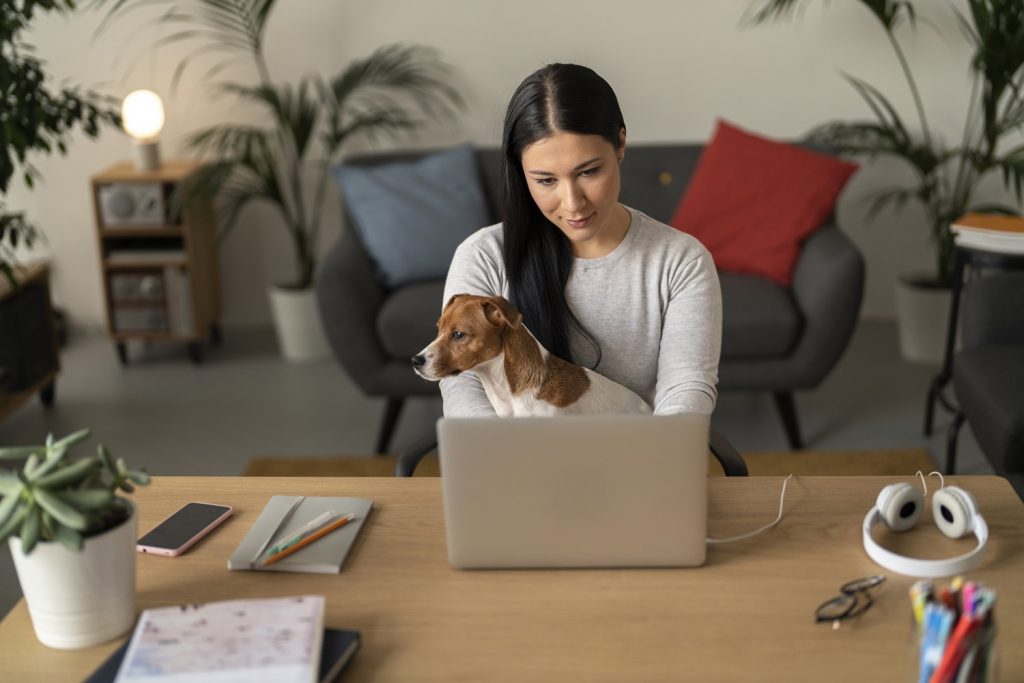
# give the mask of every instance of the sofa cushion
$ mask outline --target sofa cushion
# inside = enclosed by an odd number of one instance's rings
[[[436,324],[441,311],[444,284],[443,280],[413,284],[398,289],[385,300],[377,319],[377,332],[385,351],[393,358],[400,360],[407,360],[420,351],[435,338],[437,333]]]
[[[798,340],[802,325],[802,317],[789,290],[770,280],[756,276],[732,273],[720,273],[723,307],[722,360],[739,360],[786,356]]]
[[[374,264],[381,282],[390,289],[408,283],[445,277],[456,248],[468,235],[491,222],[473,146],[467,144],[427,156],[414,162],[392,163],[370,167],[342,165],[333,169],[354,225]]]
[[[702,155],[694,176],[679,204],[671,223],[674,227],[695,236],[710,250],[718,270],[760,275],[789,287],[802,240],[831,217],[838,196],[857,166],[828,156],[747,133],[723,121],[719,121],[715,134]]]
[[[956,396],[978,442],[993,466],[999,472],[1024,472],[1024,343],[992,344],[961,351],[955,357],[953,376]]]

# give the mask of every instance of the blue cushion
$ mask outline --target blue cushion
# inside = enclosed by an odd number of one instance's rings
[[[445,277],[456,248],[468,236],[488,223],[488,212],[472,144],[466,144],[422,158],[413,163],[394,163],[369,167],[342,165],[334,168],[333,173],[355,224],[351,227],[357,230],[385,286],[393,288],[406,283]]]

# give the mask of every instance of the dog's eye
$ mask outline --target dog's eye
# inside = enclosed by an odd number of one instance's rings
[[[465,334],[461,331],[456,330],[451,334],[451,338],[454,340],[460,340],[464,338]]]

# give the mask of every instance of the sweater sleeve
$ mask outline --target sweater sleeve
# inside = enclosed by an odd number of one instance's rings
[[[722,309],[720,285],[712,259],[706,249],[701,246],[697,255],[669,271],[669,299],[663,325],[659,355],[654,407],[655,414],[669,414],[687,412],[710,414],[714,409],[717,397],[718,366],[720,357],[722,329]]]
[[[504,296],[504,290],[500,252],[488,238],[493,237],[495,228],[486,228],[466,239],[457,249],[452,261],[445,284],[442,308],[453,295],[463,293],[487,296]],[[469,417],[492,416],[497,415],[485,393],[479,378],[473,372],[465,372],[457,376],[441,379],[440,386],[443,402],[444,417]]]

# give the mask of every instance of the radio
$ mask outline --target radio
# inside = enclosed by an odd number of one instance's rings
[[[142,226],[161,226],[167,223],[163,186],[159,183],[112,183],[98,187],[100,218],[105,226],[137,225]]]

